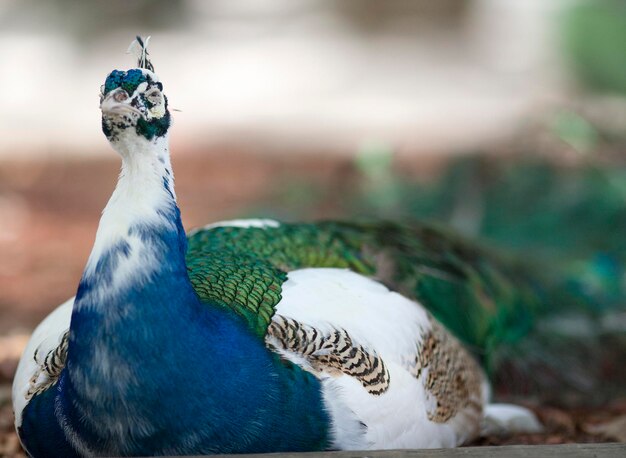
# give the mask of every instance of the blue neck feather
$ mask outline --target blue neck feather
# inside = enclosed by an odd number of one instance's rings
[[[329,446],[328,417],[324,409],[318,379],[294,366],[281,361],[239,322],[221,309],[200,302],[190,283],[184,259],[187,243],[178,208],[166,173],[162,181],[169,197],[156,212],[159,218],[149,224],[138,223],[128,228],[128,239],[122,238],[102,252],[91,275],[85,274],[80,283],[72,317],[67,364],[56,387],[33,399],[24,416],[24,427],[33,423],[34,414],[42,424],[57,418],[56,433],[47,433],[61,444],[60,433],[69,441],[69,449],[57,448],[63,455],[70,449],[85,453],[125,455],[238,453],[324,449]],[[147,277],[140,271],[127,273],[128,277],[120,282],[118,268],[132,256],[138,245],[129,241],[139,239],[141,251],[156,266]],[[42,413],[45,403],[55,403],[54,412]]]

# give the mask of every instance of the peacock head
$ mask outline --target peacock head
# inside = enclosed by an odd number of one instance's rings
[[[115,70],[109,74],[101,88],[100,101],[100,108],[102,112],[102,130],[109,141],[114,145],[119,142],[129,141],[134,142],[144,140],[152,141],[165,136],[168,131],[171,121],[167,99],[163,92],[163,86],[147,57],[146,45],[138,36],[131,46],[137,44],[141,46],[138,67],[127,71]]]

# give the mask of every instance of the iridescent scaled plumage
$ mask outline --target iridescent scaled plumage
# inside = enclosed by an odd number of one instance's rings
[[[191,280],[202,299],[219,301],[227,289],[222,286],[233,282],[228,296],[233,298],[228,307],[244,318],[257,334],[264,335],[275,305],[280,297],[280,285],[285,272],[304,267],[332,267],[347,268],[376,278],[392,288],[420,301],[445,325],[484,360],[499,343],[517,341],[532,326],[533,314],[539,304],[539,298],[522,272],[518,272],[496,256],[436,226],[416,223],[409,226],[391,223],[365,224],[328,222],[313,224],[283,224],[278,227],[256,228],[220,227],[190,234],[187,262]],[[267,285],[267,290],[245,295],[245,289],[234,286],[239,278],[258,279],[259,284]]]
[[[150,83],[149,76],[139,69],[130,69],[132,70],[125,71],[115,70],[109,74],[105,81],[101,95],[105,96],[114,89],[121,88],[129,94],[133,94],[141,83]]]

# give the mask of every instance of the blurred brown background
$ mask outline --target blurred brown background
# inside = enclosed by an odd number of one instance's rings
[[[73,295],[94,238],[100,212],[114,187],[119,163],[100,131],[98,89],[111,69],[133,67],[134,61],[123,53],[135,35],[151,35],[150,54],[175,113],[171,139],[179,202],[187,229],[216,220],[247,216],[271,216],[287,219],[345,218],[365,216],[441,218],[469,235],[490,238],[506,247],[509,241],[485,230],[483,207],[491,204],[481,195],[484,173],[456,178],[448,172],[462,158],[482,152],[480,171],[493,161],[501,168],[530,157],[559,170],[576,170],[586,187],[586,169],[609,171],[604,182],[611,202],[626,203],[624,163],[626,136],[626,16],[623,1],[459,0],[239,0],[113,0],[106,2],[67,0],[4,0],[0,4],[0,329],[0,405],[4,409],[0,429],[11,431],[7,388],[21,350],[32,328],[58,304]],[[623,221],[608,209],[598,218],[618,232]],[[14,435],[0,438],[0,454],[17,449]],[[440,190],[462,181],[468,184],[447,201]],[[580,425],[571,419],[570,439]],[[620,252],[611,245],[603,251]]]

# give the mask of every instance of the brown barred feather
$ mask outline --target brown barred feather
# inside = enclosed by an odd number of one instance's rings
[[[423,383],[425,387],[436,400],[436,408],[428,413],[429,420],[439,423],[444,423],[454,416],[460,411],[468,407],[480,414],[482,410],[481,395],[481,384],[483,380],[483,375],[482,371],[474,359],[457,340],[446,331],[441,324],[431,319],[431,329],[424,335],[421,347],[410,370],[415,377],[419,379],[426,373],[426,377]]]
[[[36,395],[41,393],[56,383],[66,362],[69,337],[69,330],[62,335],[59,345],[54,349],[49,351],[40,363],[38,356],[38,350],[35,351],[34,356],[35,362],[40,365],[29,381],[30,385],[25,398],[29,400]],[[46,378],[42,381],[38,381],[43,373]]]
[[[379,395],[387,391],[390,381],[389,373],[383,360],[375,353],[366,351],[361,345],[355,344],[349,334],[344,329],[336,329],[326,334],[316,328],[299,322],[293,319],[279,315],[275,315],[269,327],[267,338],[268,345],[296,353],[305,358],[309,363],[314,371],[319,373],[324,372],[336,375],[345,374],[356,378],[370,394]]]

